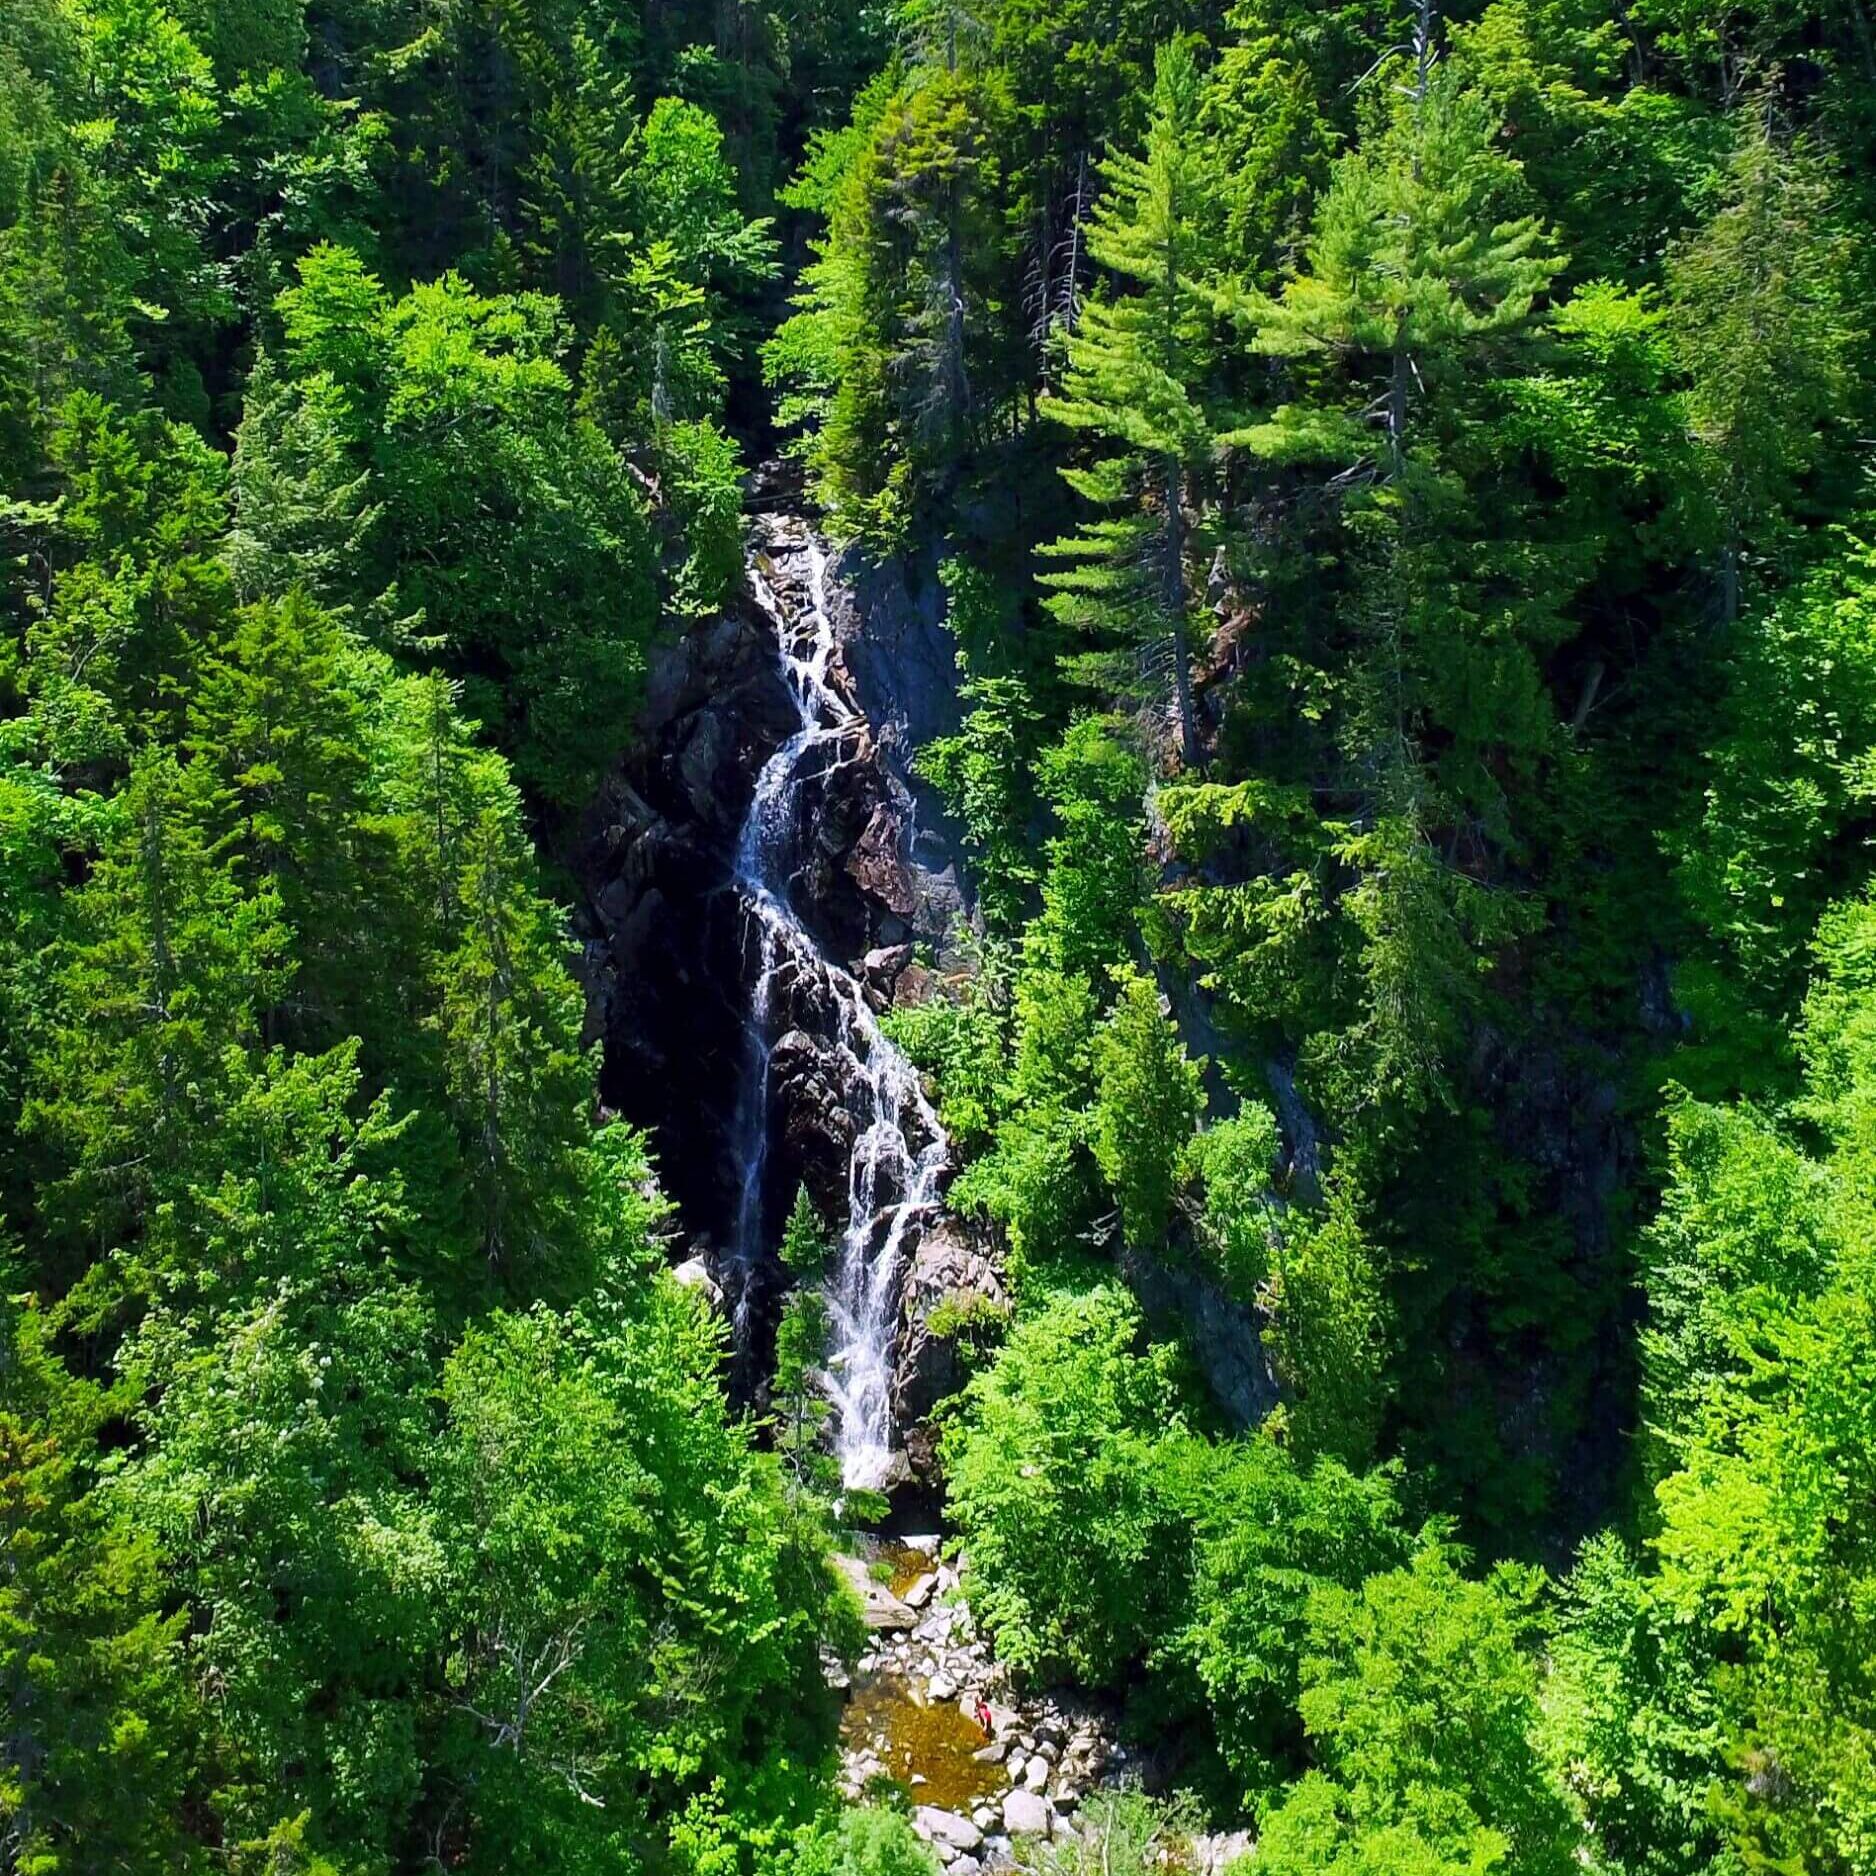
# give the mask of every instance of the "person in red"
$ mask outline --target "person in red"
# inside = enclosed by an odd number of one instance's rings
[[[974,1716],[987,1741],[991,1738],[993,1731],[993,1718],[990,1707],[980,1695],[975,1701]]]

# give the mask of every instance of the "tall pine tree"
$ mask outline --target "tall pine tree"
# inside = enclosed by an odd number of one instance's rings
[[[1189,767],[1201,760],[1192,673],[1194,515],[1215,453],[1218,432],[1205,400],[1216,347],[1215,247],[1208,217],[1214,185],[1198,128],[1199,75],[1191,42],[1175,39],[1158,53],[1145,148],[1137,155],[1117,151],[1104,167],[1108,188],[1088,228],[1089,251],[1117,278],[1116,289],[1088,301],[1078,330],[1069,335],[1062,389],[1042,405],[1048,415],[1113,452],[1063,474],[1074,490],[1105,512],[1043,551],[1073,566],[1044,577],[1052,613],[1150,670],[1169,651],[1181,754]],[[1113,676],[1115,660],[1098,654],[1094,670]]]

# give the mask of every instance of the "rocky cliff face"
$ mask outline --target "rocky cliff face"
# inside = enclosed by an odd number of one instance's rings
[[[911,1430],[926,1420],[940,1402],[961,1387],[967,1378],[961,1340],[1009,1312],[1009,1300],[990,1245],[958,1220],[947,1218],[923,1237],[906,1278],[902,1303],[903,1328],[893,1383],[894,1409],[900,1426]],[[925,1456],[914,1443],[915,1462]]]
[[[657,657],[629,754],[590,813],[580,860],[586,897],[585,965],[592,1035],[603,1044],[602,1100],[652,1135],[666,1187],[703,1270],[718,1278],[735,1235],[747,1148],[745,1114],[740,1112],[758,944],[734,884],[738,840],[761,768],[799,725],[798,711],[778,664],[775,615],[799,619],[815,597],[804,590],[803,525],[768,515],[752,523],[751,590],[721,618],[696,627]],[[788,902],[825,956],[853,973],[874,1013],[930,990],[928,958],[944,956],[967,913],[948,830],[909,768],[916,745],[956,722],[953,660],[935,596],[915,597],[902,573],[843,562],[828,570],[819,598],[835,630],[827,683],[853,714],[855,729],[811,755],[799,774]],[[774,1222],[802,1182],[830,1220],[844,1217],[859,1106],[839,1010],[823,975],[783,964],[769,979],[768,1141],[760,1208]]]
[[[691,1232],[721,1239],[736,1183],[730,1136],[747,992],[743,925],[730,884],[735,840],[759,767],[793,725],[794,712],[761,622],[751,609],[742,607],[696,630],[656,658],[631,752],[590,812],[580,864],[586,899],[584,962],[591,1036],[603,1044],[601,1096],[607,1106],[652,1133],[665,1182]]]

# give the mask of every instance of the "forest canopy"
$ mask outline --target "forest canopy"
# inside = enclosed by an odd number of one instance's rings
[[[629,756],[657,660],[743,603],[747,490],[758,469],[857,570],[890,567],[950,634],[956,722],[913,757],[964,854],[968,941],[882,1022],[922,1075],[954,1154],[948,1211],[997,1272],[996,1300],[932,1318],[958,1381],[929,1432],[959,1610],[1018,1692],[1063,1684],[1103,1705],[1157,1789],[1108,1793],[1016,1860],[1053,1876],[1154,1876],[1198,1815],[1271,1876],[1853,1876],[1876,1870],[1876,494],[1876,24],[1863,0],[742,0],[0,0],[0,1876],[569,1871],[644,1876],[937,1876],[915,1787],[842,1788],[838,1690],[864,1636],[836,1557],[867,1510],[829,1458],[827,1220],[801,1195],[775,1258],[780,1302],[754,1385],[680,1257],[657,1144],[601,1104],[577,858],[584,816]],[[1246,1415],[1216,1385],[1197,1317],[1250,1340],[1264,1392]]]

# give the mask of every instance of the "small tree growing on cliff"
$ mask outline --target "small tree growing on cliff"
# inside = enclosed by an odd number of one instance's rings
[[[824,1545],[823,1533],[828,1510],[840,1486],[839,1466],[827,1448],[826,1432],[832,1409],[819,1382],[829,1328],[828,1305],[822,1282],[832,1247],[827,1230],[804,1187],[797,1190],[778,1255],[795,1282],[784,1303],[778,1330],[772,1399],[775,1415],[775,1446],[782,1463],[791,1513],[792,1547],[798,1556],[818,1556]]]
[[[1098,1093],[1094,1113],[1093,1155],[1117,1201],[1126,1240],[1141,1250],[1156,1246],[1165,1238],[1188,1149],[1204,1107],[1201,1065],[1188,1058],[1175,1025],[1163,1011],[1156,983],[1129,965],[1115,971],[1116,1004],[1094,1037],[1093,1050]]]

